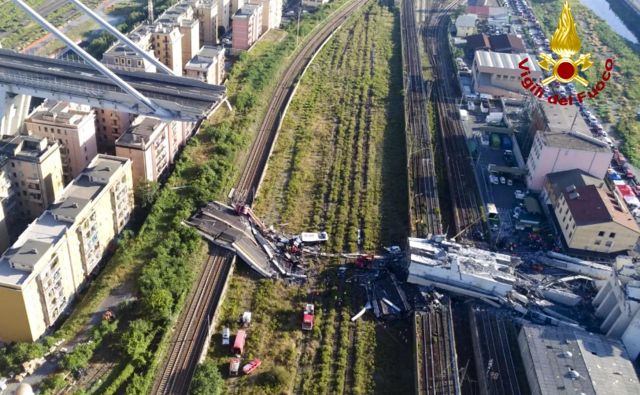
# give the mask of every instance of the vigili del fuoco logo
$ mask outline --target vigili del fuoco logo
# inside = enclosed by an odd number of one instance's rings
[[[538,83],[530,77],[531,71],[527,65],[529,58],[523,59],[519,64],[519,68],[524,71],[521,74],[521,84],[523,88],[531,92],[538,98],[544,98],[544,87],[554,81],[565,84],[575,81],[588,89],[575,94],[577,99],[581,103],[587,97],[594,98],[606,87],[606,83],[610,79],[614,64],[614,58],[605,59],[605,69],[602,73],[600,79],[595,85],[589,86],[589,81],[580,75],[580,71],[585,71],[593,66],[591,59],[591,54],[580,54],[577,58],[573,56],[580,52],[581,42],[576,30],[575,24],[568,1],[565,1],[559,20],[557,28],[551,39],[550,48],[556,56],[544,53],[539,54],[538,65],[543,69],[553,74]],[[573,95],[566,98],[560,98],[556,95],[547,97],[550,104],[573,105]]]

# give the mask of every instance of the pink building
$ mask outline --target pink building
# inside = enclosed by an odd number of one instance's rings
[[[612,158],[612,154],[608,146],[596,139],[581,133],[573,131],[569,132],[549,132],[537,131],[531,151],[527,161],[528,170],[527,181],[528,188],[539,192],[544,184],[546,174],[575,169],[582,170],[600,179],[604,178]]]
[[[232,52],[236,53],[251,48],[261,35],[262,33],[262,18],[263,7],[260,3],[256,5],[250,4],[245,5],[234,14],[232,18]]]

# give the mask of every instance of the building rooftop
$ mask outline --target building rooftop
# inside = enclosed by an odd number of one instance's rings
[[[489,40],[489,36],[483,33],[480,34],[475,34],[465,37],[466,41],[466,45],[465,45],[468,50],[475,51],[483,49],[491,49],[491,44]]]
[[[636,394],[640,393],[640,384],[632,363],[629,359],[623,345],[619,342],[578,329],[560,326],[542,326],[526,323],[522,326],[522,333],[528,346],[533,364],[534,373],[537,378],[542,394]]]
[[[580,169],[573,169],[571,170],[551,173],[546,176],[554,190],[556,196],[558,196],[567,190],[567,188],[573,186],[577,188],[588,185],[594,185],[597,187],[604,187],[604,181],[595,177]]]
[[[514,35],[510,34],[501,34],[497,35],[492,35],[488,37],[492,51],[500,51],[507,50],[520,53],[524,53],[526,50],[523,40]]]
[[[26,161],[39,162],[42,158],[47,156],[58,147],[56,142],[50,142],[45,138],[34,136],[17,135],[15,136],[9,136],[0,142],[0,156],[5,156],[11,158],[15,158]]]
[[[74,126],[80,124],[83,119],[88,116],[91,116],[92,112],[89,106],[70,105],[70,103],[46,100],[42,105],[35,109],[29,117],[27,121],[40,123],[72,125]]]
[[[474,14],[465,14],[458,16],[454,24],[458,27],[475,27],[477,22],[478,16]]]
[[[515,54],[495,52],[485,51],[476,51],[475,56],[475,63],[480,67],[503,69],[508,69],[519,70],[519,63],[526,58],[532,59],[530,55],[526,53],[521,53]],[[541,73],[541,70],[537,62],[530,61],[526,64],[530,69],[533,72]]]
[[[98,155],[85,170],[64,189],[61,200],[49,206],[43,214],[30,224],[17,240],[0,258],[0,284],[8,286],[18,287],[26,281],[38,260],[53,249],[58,241],[63,237],[68,228],[72,226],[77,216],[104,188],[107,181],[103,181],[103,177],[111,177],[119,167],[127,163],[128,159],[104,155]],[[11,262],[19,262],[23,270],[12,267]],[[111,170],[106,170],[107,166]]]
[[[116,146],[127,146],[141,149],[145,147],[149,142],[153,140],[154,135],[167,123],[159,119],[142,116],[137,116],[133,123],[124,134],[119,137],[116,141]]]
[[[250,4],[244,4],[236,13],[233,17],[236,18],[234,17],[246,18],[252,16],[261,6],[262,5]]]
[[[599,188],[594,185],[586,185],[569,189],[562,192],[577,226],[613,222],[639,233],[640,229],[634,218],[623,203],[618,200],[613,193],[604,188]]]
[[[568,149],[572,149],[584,151],[599,152],[611,152],[609,147],[604,142],[582,133],[574,131],[569,132],[548,132],[542,133],[542,138],[546,146],[550,146]]]
[[[206,45],[201,48],[193,58],[186,64],[185,69],[198,69],[205,70],[209,68],[214,64],[214,59],[215,61],[222,51],[223,53],[225,48]]]

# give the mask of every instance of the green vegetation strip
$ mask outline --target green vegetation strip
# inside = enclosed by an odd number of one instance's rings
[[[348,20],[320,52],[302,79],[290,106],[272,156],[256,209],[268,224],[275,224],[293,232],[326,226],[332,240],[331,249],[356,249],[356,228],[364,229],[364,248],[374,251],[381,243],[402,241],[406,235],[406,173],[405,169],[401,66],[398,16],[394,10],[371,1]],[[306,258],[314,277],[303,285],[275,283],[271,280],[257,279],[240,267],[229,288],[220,317],[221,326],[228,326],[233,334],[239,329],[238,318],[244,310],[253,311],[253,322],[249,328],[243,363],[256,356],[263,361],[257,373],[227,380],[228,393],[295,394],[346,393],[412,393],[410,347],[403,352],[376,332],[376,323],[368,313],[356,323],[349,320],[361,308],[348,303],[361,289],[350,285],[339,292],[335,263]],[[220,335],[215,335],[209,357],[226,378],[230,354],[227,346],[220,346]],[[300,328],[302,306],[311,299],[316,305],[315,325],[312,332],[303,332]],[[389,379],[388,366],[397,366],[403,373]]]
[[[320,53],[303,78],[283,123],[255,209],[268,223],[281,224],[287,231],[296,232],[307,229],[326,229],[330,235],[330,248],[335,251],[364,249],[373,251],[382,243],[399,243],[406,237],[407,184],[406,179],[399,33],[394,14],[382,6],[370,5],[344,25]],[[362,229],[362,243],[358,245],[357,229]]]
[[[623,140],[622,150],[634,165],[640,166],[640,127],[635,116],[640,109],[640,54],[637,47],[622,38],[610,28],[608,24],[589,9],[581,4],[578,0],[569,0],[582,43],[581,53],[591,53],[596,60],[594,66],[586,72],[590,83],[589,88],[593,87],[600,79],[601,74],[604,70],[604,60],[608,57],[615,57],[615,67],[612,79],[608,82],[605,90],[601,91],[595,99],[587,99],[586,103],[590,108],[594,108],[603,121],[615,123],[618,132]],[[532,8],[549,39],[556,29],[563,2],[552,0],[532,0]]]

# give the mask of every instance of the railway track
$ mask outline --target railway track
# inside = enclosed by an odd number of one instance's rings
[[[239,181],[236,186],[236,190],[239,195],[244,197],[245,203],[252,204],[263,177],[267,162],[274,146],[278,131],[297,82],[317,52],[330,37],[347,19],[354,12],[369,0],[353,0],[335,12],[329,21],[319,28],[319,30],[310,37],[285,70],[275,89],[274,93],[269,102],[268,109],[250,149],[247,160]]]
[[[209,323],[213,316],[221,298],[225,282],[230,270],[232,258],[232,254],[217,248],[212,248],[196,286],[188,298],[187,303],[179,319],[165,358],[157,375],[151,393],[156,394],[187,394],[190,383],[209,335]]]
[[[439,395],[460,394],[460,385],[458,377],[457,361],[455,355],[455,349],[453,345],[453,333],[450,306],[448,302],[425,312],[420,312],[415,315],[415,324],[417,360],[417,394]]]
[[[432,132],[429,128],[427,108],[428,100],[428,93],[423,79],[421,58],[419,52],[418,29],[416,25],[416,16],[414,0],[403,0],[401,8],[401,26],[405,97],[405,117],[408,145],[408,157],[411,183],[410,206],[410,222],[412,226],[412,234],[421,237],[431,234],[443,234],[437,186],[437,182],[432,144]]]
[[[165,358],[157,374],[151,394],[184,394],[188,393],[190,383],[208,338],[209,321],[214,315],[230,270],[232,257],[229,253],[217,248],[213,248],[196,286],[193,290],[179,319]],[[236,188],[238,192],[244,194],[246,203],[251,204],[261,181],[279,129],[281,121],[296,83],[316,53],[336,29],[342,25],[348,17],[369,0],[352,0],[336,12],[327,23],[312,35],[284,72],[269,103],[268,111],[252,144],[248,158]]]
[[[432,98],[437,110],[440,135],[449,182],[449,186],[453,204],[453,217],[456,235],[469,236],[482,229],[482,217],[480,200],[478,196],[478,189],[472,165],[472,160],[467,146],[464,128],[459,118],[459,111],[456,101],[458,94],[455,84],[457,78],[453,67],[447,32],[449,20],[449,12],[458,5],[459,0],[453,0],[446,3],[435,4],[433,0],[430,3],[431,11],[428,15],[424,32],[426,40],[426,48],[430,59],[434,81],[432,92]]]

